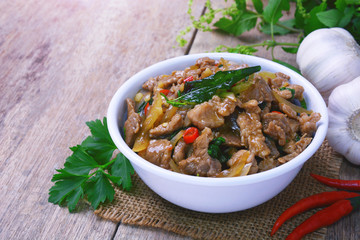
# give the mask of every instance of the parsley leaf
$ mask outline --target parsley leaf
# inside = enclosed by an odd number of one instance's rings
[[[107,200],[112,201],[114,197],[115,191],[104,172],[97,172],[96,174],[87,185],[86,190],[87,197],[93,208],[96,209],[100,203],[104,203]]]
[[[113,152],[117,149],[116,145],[113,142],[110,136],[109,132],[107,128],[107,121],[105,117],[102,124],[100,120],[91,121],[86,123],[90,130],[92,134],[92,136],[87,137],[81,144],[94,158],[99,164],[103,164],[109,161],[112,156]]]
[[[101,124],[101,120],[92,121],[87,123],[92,135],[87,138],[79,145],[70,148],[73,153],[66,160],[62,169],[56,169],[57,173],[53,175],[51,181],[56,183],[50,188],[48,201],[55,204],[67,206],[70,212],[74,211],[78,202],[83,198],[87,198],[95,210],[100,204],[106,201],[113,201],[115,192],[114,188],[110,181],[117,186],[122,186],[124,190],[128,190],[132,187],[131,179],[131,175],[135,173],[129,161],[122,153],[117,154],[115,158],[111,159],[113,153],[116,147],[110,137],[107,127],[106,117]]]
[[[119,180],[114,183],[121,184],[122,184],[124,190],[130,190],[132,186],[131,177],[132,174],[134,174],[134,170],[128,159],[122,154],[118,154],[115,159],[115,161],[111,168],[111,175],[119,178]]]
[[[50,195],[48,201],[55,204],[59,204],[60,205],[64,203],[68,205],[69,211],[73,211],[75,208],[77,201],[75,204],[74,201],[80,193],[83,193],[83,189],[82,185],[84,184],[87,179],[87,177],[79,176],[69,176],[65,178],[60,180],[58,180],[52,188],[50,188]]]
[[[85,175],[89,174],[90,170],[98,166],[97,162],[88,154],[82,146],[79,145],[74,147],[70,148],[73,152],[71,156],[67,158],[65,163],[64,166],[66,171],[71,174],[76,175]]]

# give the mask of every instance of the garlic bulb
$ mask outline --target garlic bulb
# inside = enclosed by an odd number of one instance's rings
[[[346,83],[359,76],[360,76],[360,47],[349,32],[341,28],[330,28],[326,29],[319,29],[306,36],[299,47],[296,60],[302,74],[306,78],[315,86],[322,95],[326,102],[332,90],[337,86]]]
[[[329,125],[327,137],[330,146],[331,146],[338,152],[345,156],[352,164],[360,165],[360,95],[359,97],[360,89],[360,76],[350,82],[339,86],[334,89],[329,98],[328,110],[329,114]]]

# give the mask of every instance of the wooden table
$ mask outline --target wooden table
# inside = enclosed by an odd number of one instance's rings
[[[186,48],[175,47],[175,37],[181,29],[190,24],[187,14],[187,1],[154,0],[150,1],[131,0],[113,1],[91,0],[6,0],[0,2],[0,147],[0,184],[1,188],[0,209],[0,239],[185,239],[184,237],[157,229],[130,226],[103,220],[95,216],[92,210],[85,205],[80,213],[70,214],[67,209],[48,203],[48,189],[53,185],[50,181],[55,169],[62,167],[66,157],[71,153],[68,147],[78,144],[89,134],[85,122],[105,116],[109,102],[116,89],[131,76],[142,69],[161,60],[186,54]],[[219,44],[235,45],[241,42],[256,42],[264,40],[264,36],[253,31],[239,38],[230,37],[220,33],[197,33],[192,45],[188,46],[188,53],[211,51]],[[357,213],[345,218],[329,228],[326,239],[360,239],[360,224],[355,221],[360,215]],[[341,172],[341,178],[360,178],[359,169],[344,162]],[[193,14],[198,17],[204,9],[204,0],[194,2]],[[279,50],[279,58],[295,65],[295,56],[282,54]],[[256,54],[270,59],[269,53],[264,50]],[[294,40],[295,36],[289,36],[287,40]]]

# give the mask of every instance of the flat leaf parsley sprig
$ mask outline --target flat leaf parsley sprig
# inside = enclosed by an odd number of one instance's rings
[[[87,198],[95,210],[99,205],[107,200],[111,202],[114,198],[115,191],[112,183],[117,186],[122,186],[123,190],[128,190],[132,187],[131,176],[135,172],[129,161],[122,153],[118,153],[112,160],[113,153],[117,148],[111,138],[108,130],[106,117],[104,117],[102,124],[100,120],[91,121],[86,123],[90,130],[92,135],[88,137],[79,145],[70,148],[73,153],[67,158],[63,169],[56,169],[57,173],[53,177],[51,181],[55,182],[54,186],[50,188],[48,201],[55,204],[67,206],[70,212],[74,211],[79,200],[83,198]]]

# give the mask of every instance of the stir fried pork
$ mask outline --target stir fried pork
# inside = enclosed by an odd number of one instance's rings
[[[155,138],[160,136],[169,134],[182,127],[183,125],[183,120],[180,114],[175,114],[177,115],[173,116],[170,122],[166,122],[161,124],[154,128],[149,131],[150,132],[150,136],[151,138]]]
[[[188,158],[179,162],[179,167],[182,172],[189,175],[202,176],[213,177],[221,171],[221,163],[217,160],[212,158],[208,153],[208,147],[210,142],[213,138],[211,129],[205,128],[202,132],[200,136],[197,138],[193,144],[193,151],[192,155]]]
[[[182,139],[180,139],[174,149],[173,158],[173,160],[177,163],[178,163],[186,158],[187,149],[189,148],[189,145],[185,143],[186,142]]]
[[[319,113],[311,113],[311,114],[309,117],[306,113],[302,113],[299,118],[300,128],[302,134],[307,134],[308,136],[312,136],[312,135],[316,130],[316,122],[320,120],[320,116],[321,117]]]
[[[262,125],[260,121],[260,116],[259,114],[261,111],[256,100],[251,100],[243,105],[246,111],[239,114],[237,121],[239,128],[240,126],[241,140],[243,145],[249,148],[250,152],[254,153],[257,156],[264,158],[270,154],[270,150],[267,146],[265,142],[265,138],[262,132]]]
[[[136,134],[140,129],[141,118],[139,114],[135,112],[135,104],[133,100],[128,98],[126,99],[127,105],[127,111],[128,117],[126,121],[125,122],[124,129],[125,127],[125,136],[126,134],[125,142],[128,144],[126,145],[132,146],[134,143]]]
[[[289,125],[289,121],[287,117],[283,114],[279,113],[269,113],[264,115],[263,121],[264,129],[264,133],[265,133],[274,139],[278,140],[278,144],[281,146],[284,146],[287,140],[291,134],[291,129]]]
[[[287,146],[284,147],[284,151],[288,153],[288,154],[282,157],[278,158],[278,161],[283,164],[291,160],[300,154],[310,143],[312,139],[313,138],[303,137],[298,141],[296,142],[292,141],[285,145]]]
[[[191,123],[200,129],[204,129],[206,127],[210,128],[214,128],[222,126],[224,123],[224,119],[216,110],[217,108],[215,104],[210,101],[209,102],[205,102],[201,104],[197,105],[187,113],[187,117],[190,119]]]
[[[146,159],[150,162],[156,165],[166,169],[170,169],[170,167],[169,163],[171,159],[172,148],[173,148],[169,140],[161,139],[159,140],[151,140],[148,147],[146,148],[145,152],[142,152],[138,154],[142,156],[142,157]]]
[[[168,75],[153,76],[144,83],[135,100],[127,99],[128,117],[125,123],[125,141],[131,147],[142,157],[150,162],[166,169],[190,175],[206,177],[226,177],[246,175],[268,170],[290,161],[301,153],[309,145],[316,130],[316,124],[321,118],[320,114],[303,109],[299,106],[293,107],[303,100],[304,88],[299,85],[291,83],[290,76],[280,72],[274,73],[265,72],[255,73],[254,66],[242,72],[250,71],[246,78],[238,79],[233,75],[229,78],[223,77],[224,80],[215,77],[218,71],[230,71],[217,76],[228,76],[235,70],[250,67],[246,64],[238,64],[222,59],[216,60],[205,57],[197,60],[195,64],[184,69],[175,71]],[[185,96],[191,94],[190,101],[196,97],[196,101],[187,102],[180,99]],[[199,93],[199,86],[206,90]],[[228,88],[224,89],[222,83],[227,84]]]

